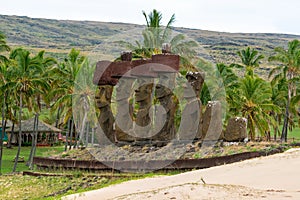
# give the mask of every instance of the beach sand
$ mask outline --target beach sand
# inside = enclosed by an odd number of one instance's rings
[[[276,199],[300,199],[300,149],[295,148],[279,154],[247,160],[240,162],[193,171],[171,176],[162,176],[137,180],[133,180],[101,189],[78,194],[70,195],[62,198],[68,200],[75,199],[86,200],[84,199],[94,200],[98,199],[103,200],[113,199],[122,200],[137,200],[144,199],[163,200],[178,199],[182,200],[189,199],[197,200],[214,199]]]

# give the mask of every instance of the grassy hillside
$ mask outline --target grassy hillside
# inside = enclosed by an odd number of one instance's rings
[[[121,23],[112,23],[89,21],[56,20],[48,19],[37,19],[21,16],[14,16],[0,15],[0,30],[6,34],[8,38],[8,43],[12,46],[25,46],[30,48],[34,51],[45,49],[56,57],[60,57],[74,47],[79,49],[84,52],[89,52],[108,38],[124,31],[127,31],[144,28],[140,25]],[[267,56],[271,54],[275,46],[286,46],[288,42],[293,39],[300,39],[300,35],[277,34],[259,33],[229,33],[208,31],[204,30],[181,28],[174,28],[174,29],[199,42],[207,53],[215,62],[233,63],[237,61],[236,51],[247,46],[254,47]],[[266,70],[266,65],[263,64],[261,69]]]

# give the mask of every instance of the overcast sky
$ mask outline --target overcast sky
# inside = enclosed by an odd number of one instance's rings
[[[233,32],[247,32],[251,33],[260,32],[267,33],[288,33],[300,35],[300,0],[143,0],[47,0],[0,0],[0,14],[27,16],[37,18],[65,19],[103,21],[108,22],[119,22],[141,24],[146,24],[142,13],[142,9],[148,13],[155,8],[163,14],[164,24],[175,12],[176,20],[174,26],[218,31]]]

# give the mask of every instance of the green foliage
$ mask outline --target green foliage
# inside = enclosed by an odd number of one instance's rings
[[[287,136],[288,128],[292,129],[294,125],[294,116],[296,116],[299,109],[299,92],[296,87],[299,86],[300,64],[300,40],[293,40],[288,43],[288,48],[284,49],[283,47],[278,47],[274,49],[275,54],[269,58],[269,61],[274,61],[280,64],[280,65],[270,72],[269,77],[274,76],[273,81],[280,81],[286,83],[287,89],[283,90],[286,92],[286,98],[284,120],[281,138],[282,141],[287,141]],[[295,115],[291,115],[292,112]]]
[[[257,50],[253,49],[252,49],[249,47],[247,47],[247,48],[237,52],[237,54],[240,58],[243,65],[244,66],[240,66],[243,67],[245,71],[245,75],[248,75],[253,76],[254,74],[254,69],[258,67],[260,63],[260,62],[264,57],[263,55],[259,55]],[[238,64],[236,65],[239,67],[240,67]]]

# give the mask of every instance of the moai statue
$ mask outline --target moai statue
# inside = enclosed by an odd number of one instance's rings
[[[115,119],[115,130],[116,136],[118,141],[134,141],[134,137],[132,136],[133,132],[133,106],[130,100],[134,82],[136,78],[130,75],[131,66],[131,52],[123,52],[121,55],[121,62],[114,62],[113,67],[112,77],[119,79],[116,88],[116,97],[117,111]]]
[[[119,81],[116,87],[116,97],[117,111],[115,119],[116,126],[115,127],[117,137],[118,141],[134,141],[134,137],[130,136],[132,135],[133,127],[133,106],[131,102],[130,103],[131,91],[132,87],[135,80],[135,79],[132,78],[122,77]]]
[[[203,140],[208,142],[211,141],[213,142],[219,139],[222,133],[222,110],[221,103],[218,101],[209,101],[206,107],[205,111],[203,115],[202,137]]]
[[[202,89],[204,82],[205,77],[205,73],[203,72],[189,72],[186,74],[186,78],[192,87],[195,93],[197,98],[200,98],[200,93]]]
[[[107,61],[99,61],[97,64],[96,69],[94,74],[94,78],[93,82],[98,85],[98,89],[95,95],[95,100],[96,104],[100,111],[100,113],[98,121],[100,126],[99,131],[100,131],[100,135],[98,135],[98,139],[100,144],[108,144],[116,141],[116,137],[113,130],[114,118],[111,109],[111,99],[113,90],[113,86],[117,84],[117,79],[112,78],[111,75],[111,62]]]
[[[137,80],[137,87],[135,90],[135,100],[138,105],[138,110],[137,110],[134,130],[135,134],[135,140],[151,140],[152,123],[150,109],[152,105],[152,95],[154,83],[154,77],[157,77],[157,74],[155,72],[151,72],[150,68],[151,66],[151,60],[136,60],[132,61],[133,65],[133,69],[131,71],[131,75],[136,76]]]
[[[202,119],[202,111],[201,113],[202,108],[202,104],[200,98],[200,93],[202,89],[204,82],[205,77],[205,73],[203,72],[188,72],[186,75],[186,79],[193,89],[194,93],[196,96],[195,102],[196,100],[198,105],[199,103],[199,110],[200,108],[199,117],[199,123],[197,127],[198,127],[197,134],[196,133],[196,138],[201,138],[202,134],[202,129],[201,125]]]
[[[152,57],[153,65],[152,70],[158,73],[158,82],[156,85],[156,97],[160,103],[162,107],[163,111],[158,111],[155,115],[156,117],[154,130],[157,134],[153,138],[153,140],[165,141],[169,141],[175,138],[175,133],[176,133],[174,121],[175,119],[175,113],[178,106],[178,100],[173,96],[173,91],[175,87],[175,82],[176,74],[179,69],[179,55],[153,55]]]
[[[156,97],[160,103],[160,105],[164,108],[163,112],[159,112],[155,115],[156,117],[156,123],[155,123],[157,128],[161,130],[153,129],[158,133],[154,140],[167,141],[174,139],[176,130],[175,129],[174,120],[176,109],[179,103],[175,101],[173,94],[172,88],[174,88],[176,74],[174,73],[162,73],[160,72],[158,76],[159,76],[159,80],[156,86]]]
[[[111,98],[113,90],[113,86],[109,85],[100,85],[99,87],[98,85],[98,90],[95,95],[95,98],[96,104],[100,111],[99,119],[98,120],[100,127],[105,135],[111,142],[115,142],[116,141],[116,137],[113,130],[114,118],[111,109],[110,105],[111,103]],[[102,137],[102,141],[105,141]]]
[[[194,139],[195,139],[199,130],[200,116],[200,106],[199,101],[193,89],[189,83],[185,83],[183,86],[183,97],[186,102],[186,104],[182,112],[181,116],[181,120],[178,132],[177,138],[182,142],[187,141],[185,142],[189,142]]]

